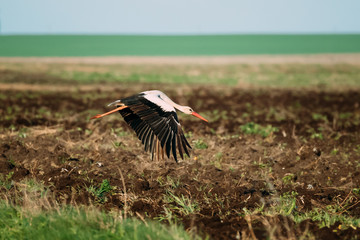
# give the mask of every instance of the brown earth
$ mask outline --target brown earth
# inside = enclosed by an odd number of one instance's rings
[[[326,209],[330,204],[341,208],[336,214],[360,218],[359,197],[352,190],[360,187],[360,143],[359,139],[360,121],[360,95],[359,91],[333,92],[290,90],[245,90],[233,88],[218,89],[209,87],[197,87],[190,92],[188,87],[181,86],[148,84],[136,85],[127,84],[126,88],[118,85],[111,90],[104,88],[66,91],[26,89],[0,90],[1,103],[0,108],[0,174],[7,175],[12,172],[11,180],[16,183],[28,178],[34,178],[44,183],[59,202],[75,204],[95,204],[104,209],[122,209],[129,215],[153,219],[169,219],[166,209],[170,209],[174,218],[186,228],[213,239],[232,239],[254,235],[259,239],[266,239],[271,232],[268,226],[279,226],[273,236],[299,236],[308,231],[318,239],[350,239],[360,235],[360,230],[355,228],[342,229],[338,222],[330,227],[320,228],[318,221],[306,220],[297,225],[291,218],[278,215],[253,214],[251,219],[244,214],[244,207],[251,212],[262,206],[268,209],[277,205],[280,197],[287,193],[296,192],[296,207],[292,211],[303,213],[316,209]],[[88,120],[91,116],[108,110],[105,105],[117,99],[146,89],[161,89],[177,103],[189,105],[209,119],[208,124],[195,118],[178,114],[193,149],[191,157],[176,163],[171,159],[152,161],[128,126],[117,114],[98,120]],[[277,131],[266,137],[242,133],[240,126],[250,122],[277,127]],[[105,198],[100,199],[86,190],[91,186],[99,186],[105,178],[115,187]],[[187,215],[172,196],[184,197],[193,202],[196,209]]]
[[[292,63],[301,64],[346,64],[360,64],[360,53],[340,53],[334,54],[330,53],[328,54],[310,54],[264,55],[245,55],[223,56],[117,56],[95,57],[0,57],[0,63],[32,63],[36,62],[37,64],[46,63],[61,63],[84,64],[133,64],[137,65],[141,64],[152,65],[160,65],[197,64],[213,64],[217,65],[238,64],[288,64]]]

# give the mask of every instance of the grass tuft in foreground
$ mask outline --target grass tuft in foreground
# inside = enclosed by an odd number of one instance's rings
[[[91,207],[78,208],[69,206],[62,208],[32,213],[20,207],[11,205],[2,200],[0,203],[0,239],[95,239],[194,239],[187,232],[177,225],[171,225],[169,226],[155,222],[149,221],[145,222],[135,219],[124,219],[120,214],[112,212],[108,213],[103,212]]]
[[[28,179],[20,182],[14,182],[10,190],[7,187],[7,181],[5,185],[0,185],[0,191],[3,191],[2,200],[0,200],[0,239],[105,239],[197,239],[197,236],[187,233],[181,225],[173,224],[167,225],[148,219],[126,218],[122,211],[116,211],[104,212],[94,205],[86,206],[63,205],[58,203],[51,194],[48,188],[42,183],[32,179]],[[95,192],[100,195],[97,199],[100,200],[104,193],[113,189],[105,179],[100,186]]]

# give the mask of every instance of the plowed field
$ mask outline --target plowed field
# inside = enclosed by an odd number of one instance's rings
[[[266,89],[189,85],[132,83],[112,84],[93,84],[86,87],[62,85],[55,87],[47,83],[56,80],[50,79],[46,84],[3,84],[0,90],[0,173],[4,182],[5,176],[12,181],[12,187],[0,190],[10,198],[17,184],[25,179],[35,179],[48,187],[54,199],[61,204],[94,205],[107,211],[115,209],[125,211],[127,215],[169,223],[181,224],[188,230],[213,239],[259,238],[295,238],[312,236],[318,239],[356,239],[360,234],[359,226],[360,210],[360,92],[355,90],[287,89]],[[179,113],[180,122],[192,147],[191,156],[177,163],[172,159],[152,161],[135,135],[118,113],[96,120],[90,120],[91,116],[110,110],[105,106],[114,100],[151,89],[160,89],[177,103],[188,105],[208,119],[208,124],[196,118]],[[101,188],[106,180],[112,187],[101,194],[95,190]],[[32,74],[29,78],[38,78]],[[26,83],[33,80],[25,79]]]

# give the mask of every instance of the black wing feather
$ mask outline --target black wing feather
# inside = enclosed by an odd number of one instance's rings
[[[172,138],[172,146],[171,150],[172,148],[172,153],[176,162],[178,162],[176,154],[176,138],[175,134]]]
[[[181,140],[180,139],[180,135],[177,135],[176,138],[177,138],[178,150],[181,158],[183,159],[183,153],[182,149],[183,149]]]
[[[188,148],[192,148],[186,139],[180,126],[176,112],[167,112],[161,109],[161,107],[144,98],[142,94],[122,99],[120,102],[128,107],[119,111],[123,118],[136,133],[136,134],[145,146],[145,151],[150,151],[153,158],[156,150],[156,142],[160,140],[160,146],[166,153],[167,157],[170,157],[172,152],[172,154],[176,162],[177,162],[176,150],[178,150],[180,156],[183,160],[183,152],[189,156]]]

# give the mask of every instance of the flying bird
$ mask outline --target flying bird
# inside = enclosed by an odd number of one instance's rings
[[[176,109],[186,114],[190,114],[207,122],[209,122],[197,113],[193,111],[193,109],[187,106],[182,106],[175,103],[166,95],[159,90],[143,91],[141,93],[112,102],[108,106],[116,105],[116,108],[103,114],[98,114],[91,118],[92,119],[100,118],[118,111],[127,123],[135,132],[140,141],[141,140],[145,147],[145,152],[150,151],[152,160],[154,157],[160,158],[160,150],[163,159],[165,151],[167,156],[170,159],[171,153],[177,163],[177,155],[176,150],[178,150],[180,157],[183,159],[184,154],[190,156],[188,148],[192,149],[185,137],[175,110]]]

